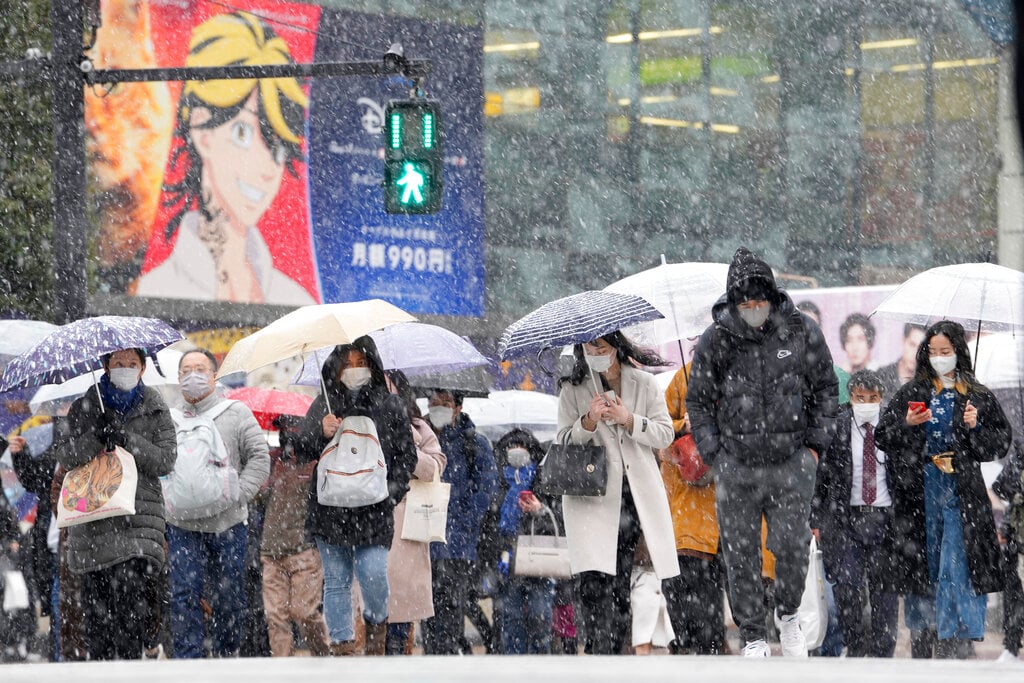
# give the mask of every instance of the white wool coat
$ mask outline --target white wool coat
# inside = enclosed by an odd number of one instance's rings
[[[662,392],[656,385],[653,375],[626,365],[621,365],[621,400],[633,414],[633,432],[628,434],[622,426],[599,424],[594,432],[585,431],[581,422],[594,395],[594,386],[589,380],[575,386],[567,382],[562,386],[559,396],[558,438],[560,442],[583,444],[592,442],[604,446],[608,463],[608,483],[605,495],[597,497],[563,496],[563,510],[572,572],[597,571],[612,575],[616,574],[616,560],[623,476],[627,477],[657,578],[664,579],[679,575],[679,568],[668,501],[655,451],[668,446],[673,440],[674,432]]]

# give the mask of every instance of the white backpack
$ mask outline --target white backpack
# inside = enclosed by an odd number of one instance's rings
[[[199,519],[213,516],[237,504],[240,498],[239,474],[231,462],[227,449],[213,420],[236,401],[225,400],[204,413],[197,414],[174,409],[170,411],[176,427],[177,457],[173,471],[161,480],[167,517],[170,521]]]
[[[377,429],[372,419],[366,416],[350,416],[343,419],[334,437],[322,453],[317,466],[317,481],[318,501],[321,505],[351,508],[371,505],[385,500],[389,496],[386,460],[379,441]]]

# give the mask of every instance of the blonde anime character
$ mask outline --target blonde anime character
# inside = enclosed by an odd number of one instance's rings
[[[172,211],[163,236],[169,241],[178,233],[171,256],[138,279],[135,295],[289,305],[316,303],[307,290],[275,267],[269,248],[257,225],[279,192],[285,170],[297,177],[297,166],[304,162],[301,144],[308,98],[295,78],[234,79],[184,82],[176,116],[180,142],[172,153],[167,175],[181,180],[164,183],[165,207]],[[215,16],[193,29],[186,67],[293,64],[287,43],[262,21],[246,11]]]

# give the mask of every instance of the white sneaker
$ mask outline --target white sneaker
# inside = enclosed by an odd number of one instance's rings
[[[1018,657],[1008,650],[1004,649],[999,657],[995,660],[997,663],[1001,663],[1018,662]]]
[[[751,657],[766,658],[771,656],[770,648],[765,640],[755,640],[747,643],[743,650],[742,656],[747,657]]]
[[[775,618],[775,623],[778,629],[783,656],[805,658],[809,657],[805,638],[800,626],[797,613],[780,617],[776,611]]]

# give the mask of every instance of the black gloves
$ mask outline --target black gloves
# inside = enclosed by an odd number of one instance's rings
[[[105,449],[111,450],[116,446],[127,447],[127,435],[121,418],[113,410],[105,410],[98,415],[95,430],[96,438],[103,444]]]

